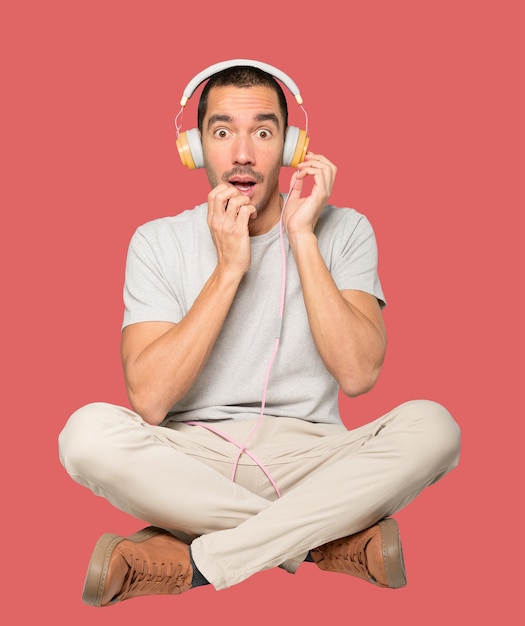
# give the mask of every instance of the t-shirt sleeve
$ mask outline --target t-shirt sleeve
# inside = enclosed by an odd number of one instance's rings
[[[175,291],[165,273],[159,254],[160,247],[155,245],[147,236],[143,229],[139,228],[134,234],[128,247],[123,294],[124,304],[124,315],[122,328],[133,323],[151,321],[165,321],[177,323],[182,317],[182,310]]]
[[[376,297],[381,307],[386,306],[386,301],[378,274],[378,251],[376,239],[371,223],[366,216],[359,214],[354,211],[342,211],[337,229],[337,233],[334,238],[335,244],[333,249],[330,270],[336,284],[340,290],[353,289],[363,291]]]

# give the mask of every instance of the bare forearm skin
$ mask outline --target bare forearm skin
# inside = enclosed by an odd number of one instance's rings
[[[214,345],[233,302],[242,274],[227,273],[217,268],[208,280],[189,312],[178,324],[158,323],[137,324],[123,329],[122,357],[128,395],[133,409],[149,424],[159,424],[173,405],[185,395],[200,373]],[[140,350],[136,348],[146,345]]]
[[[343,292],[339,291],[320,254],[315,233],[302,233],[288,236],[298,269],[310,326],[316,346],[325,365],[338,382],[343,392],[350,397],[364,393],[372,388],[377,380],[384,359],[386,344],[386,336],[381,313],[377,300],[368,294],[356,291]]]

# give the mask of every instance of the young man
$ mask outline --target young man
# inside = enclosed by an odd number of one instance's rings
[[[209,582],[219,591],[258,572],[278,565],[293,574],[303,561],[313,561],[323,570],[346,573],[383,587],[398,588],[407,584],[397,523],[391,516],[458,464],[460,429],[445,408],[432,401],[412,401],[359,428],[347,430],[338,413],[338,389],[353,397],[371,390],[377,380],[385,355],[386,337],[381,310],[385,302],[377,272],[376,241],[369,221],[356,211],[328,205],[337,168],[324,156],[303,150],[288,194],[280,194],[279,180],[288,134],[286,99],[271,65],[232,62],[209,76],[199,103],[198,143],[189,149],[201,153],[211,187],[207,202],[173,217],[151,221],[138,229],[130,242],[125,279],[122,360],[132,410],[103,403],[87,405],[72,415],[60,436],[60,459],[72,477],[119,508],[151,525],[130,537],[107,534],[98,539],[88,568],[82,600],[98,607],[146,594],[177,594]]]

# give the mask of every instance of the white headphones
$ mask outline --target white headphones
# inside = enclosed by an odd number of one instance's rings
[[[188,84],[184,90],[180,103],[181,111],[200,84],[215,74],[230,67],[251,66],[262,70],[279,80],[287,87],[301,106],[303,101],[296,83],[285,73],[273,66],[258,61],[243,59],[234,59],[213,64],[196,75]],[[178,150],[182,163],[190,169],[204,168],[204,162],[202,145],[198,129],[194,128],[179,134],[176,141]],[[287,130],[283,150],[282,165],[293,167],[304,160],[309,142],[306,131],[290,125]]]

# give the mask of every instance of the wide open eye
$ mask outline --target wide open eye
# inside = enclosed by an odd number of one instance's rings
[[[223,128],[219,128],[214,131],[214,137],[216,137],[220,139],[224,139],[228,137],[229,133],[229,131],[227,129]]]
[[[271,131],[267,128],[262,128],[257,131],[257,136],[262,139],[268,139],[272,137],[272,135]]]

